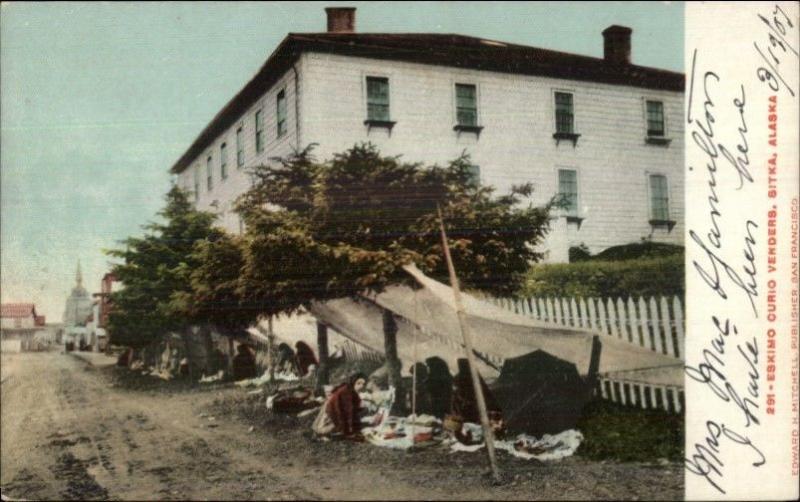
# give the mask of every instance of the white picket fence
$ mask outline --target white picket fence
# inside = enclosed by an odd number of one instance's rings
[[[543,322],[558,326],[589,329],[674,358],[678,365],[685,357],[685,328],[682,302],[677,296],[671,297],[645,298],[564,298],[560,297],[530,298],[487,298],[490,302],[521,315],[526,315]],[[680,413],[683,409],[684,397],[683,388],[679,387],[656,385],[643,381],[628,380],[622,374],[600,375],[598,393],[601,397],[623,405],[647,409],[659,408],[674,413]]]
[[[671,298],[663,297],[615,299],[585,298],[485,298],[490,302],[521,315],[526,315],[543,322],[558,326],[590,329],[674,358],[679,365],[684,358],[684,335],[685,331],[682,301],[676,296]],[[656,385],[618,373],[600,375],[597,394],[603,398],[622,405],[646,409],[661,409],[674,413],[681,413],[684,406],[684,392],[682,387]],[[347,360],[366,360],[383,361],[383,355],[348,339],[341,347]],[[505,360],[496,354],[480,354],[485,360],[501,368]],[[428,334],[440,342],[461,348],[459,343],[448,337]]]
[[[684,359],[684,334],[685,330],[682,301],[676,296],[669,298],[663,296],[646,298],[562,298],[488,298],[492,303],[522,315],[526,315],[543,322],[566,327],[584,328],[621,339],[659,353],[680,359]]]
[[[684,405],[684,392],[683,388],[671,386],[658,386],[639,381],[629,381],[615,376],[614,378],[600,378],[598,393],[603,398],[624,405],[647,409],[659,408],[674,413],[682,412]]]

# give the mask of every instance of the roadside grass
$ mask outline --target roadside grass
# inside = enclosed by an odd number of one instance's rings
[[[625,462],[646,462],[681,461],[684,457],[684,414],[672,414],[662,410],[646,410],[623,406],[606,401],[596,400],[587,405],[578,426],[585,438],[576,454],[592,460],[611,460]]]

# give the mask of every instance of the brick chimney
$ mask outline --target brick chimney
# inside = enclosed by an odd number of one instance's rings
[[[626,65],[631,63],[631,39],[632,29],[624,26],[616,25],[612,25],[604,30],[602,34],[604,38],[604,60],[613,64]]]
[[[353,33],[355,30],[355,7],[329,7],[325,9],[327,16],[327,33]]]

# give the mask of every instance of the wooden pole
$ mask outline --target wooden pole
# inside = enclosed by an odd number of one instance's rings
[[[444,254],[446,260],[458,318],[470,371],[471,376],[484,434],[484,438],[494,481],[500,483],[501,481],[496,459],[494,444],[494,435],[489,422],[488,414],[479,375],[477,369],[472,347],[471,337],[467,323],[461,299],[459,286],[448,244],[441,210],[437,205]]]
[[[319,365],[317,369],[317,375],[315,388],[315,392],[324,395],[324,386],[328,384],[329,357],[328,340],[328,327],[324,324],[318,321],[317,324],[317,344],[319,360]]]
[[[271,384],[275,382],[275,367],[277,363],[275,355],[276,353],[275,340],[273,328],[273,317],[271,314],[268,318],[268,359],[270,380]]]

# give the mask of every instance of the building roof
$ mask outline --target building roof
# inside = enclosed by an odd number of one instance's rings
[[[257,73],[223,108],[211,121],[170,170],[174,173],[181,172],[220,134],[238,119],[242,113],[281,77],[303,52],[319,52],[359,57],[473,69],[496,72],[595,82],[677,92],[684,92],[685,74],[630,64],[615,64],[603,59],[455,34],[427,34],[335,33],[288,34]]]
[[[10,303],[0,305],[0,317],[7,318],[27,318],[32,316],[36,317],[35,309],[35,305],[31,303]]]

